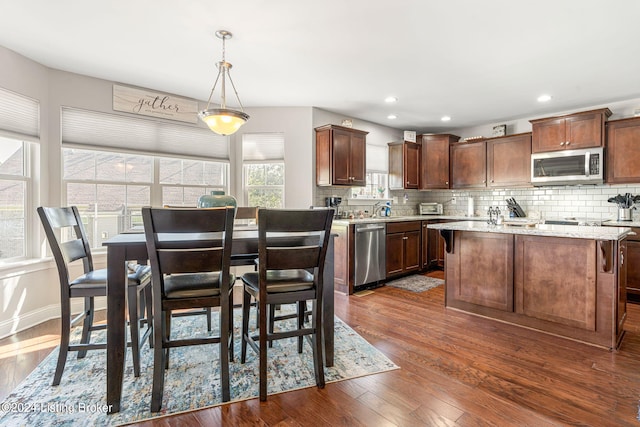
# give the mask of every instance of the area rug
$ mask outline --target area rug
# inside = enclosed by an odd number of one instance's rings
[[[0,425],[5,426],[64,426],[79,425],[108,426],[122,424],[163,415],[218,405],[221,401],[218,345],[210,345],[176,348],[170,351],[170,369],[166,372],[162,409],[160,413],[150,413],[150,406],[153,370],[153,353],[146,344],[141,354],[141,376],[134,378],[130,351],[127,352],[121,407],[121,412],[111,415],[106,415],[106,377],[105,366],[106,350],[90,351],[84,359],[77,359],[74,352],[69,355],[60,386],[51,387],[58,351],[54,350],[0,405]],[[343,322],[335,318],[335,358],[333,367],[324,369],[327,383],[398,369],[396,365]],[[297,338],[275,341],[268,351],[268,393],[272,394],[315,386],[313,360],[309,342],[305,341],[303,354],[297,354]],[[255,353],[248,347],[246,364],[239,363],[241,312],[237,308],[234,313],[234,347],[236,358],[230,367],[231,401],[240,401],[258,396],[258,360]],[[206,334],[205,316],[176,317],[172,322],[172,337],[199,330]],[[77,343],[81,331],[77,327],[72,333]],[[94,342],[104,338],[100,334],[96,334]],[[215,322],[213,334],[218,333]],[[253,315],[251,328],[256,319]]]
[[[423,292],[438,286],[444,284],[444,280],[436,278],[416,274],[397,279],[386,283],[386,286],[390,286],[407,290],[418,293]]]

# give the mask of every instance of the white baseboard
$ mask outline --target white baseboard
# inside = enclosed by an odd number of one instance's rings
[[[26,313],[22,313],[11,319],[0,322],[0,339],[4,338],[37,325],[51,319],[60,318],[60,308],[59,304],[52,304]],[[71,306],[72,313],[81,313],[84,308],[84,303],[82,299],[73,299]],[[106,308],[106,301],[102,298],[97,298],[94,306],[97,310]]]

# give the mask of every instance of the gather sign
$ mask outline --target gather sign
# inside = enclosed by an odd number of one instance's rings
[[[140,115],[149,116],[192,123],[196,123],[197,119],[198,105],[197,101],[166,94],[140,89],[131,88],[117,85],[113,85],[113,110],[120,111]]]

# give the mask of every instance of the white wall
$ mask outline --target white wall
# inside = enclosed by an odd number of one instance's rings
[[[312,203],[312,190],[315,180],[315,170],[312,119],[312,107],[266,107],[264,108],[246,108],[245,112],[250,115],[249,121],[235,134],[231,136],[231,153],[233,153],[232,164],[241,165],[241,157],[242,135],[246,133],[284,133],[285,141],[285,207],[293,209],[298,208],[308,208]],[[234,183],[231,192],[238,200],[242,200],[242,168],[238,167],[231,171],[236,175],[231,179]]]

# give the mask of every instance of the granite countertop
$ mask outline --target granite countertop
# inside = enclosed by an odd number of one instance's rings
[[[630,227],[610,226],[603,227],[597,226],[552,225],[548,224],[535,224],[535,226],[490,225],[483,221],[460,221],[453,222],[429,224],[427,228],[441,230],[443,229],[461,231],[471,231],[495,233],[528,235],[552,237],[561,237],[587,239],[602,240],[618,240],[624,238],[632,231]]]
[[[402,216],[380,217],[371,217],[360,219],[335,219],[332,224],[343,225],[356,224],[388,222],[416,221],[421,220],[448,220],[471,221],[486,221],[489,217],[472,217],[448,215],[415,215],[411,216]]]

